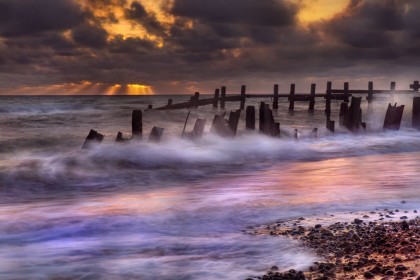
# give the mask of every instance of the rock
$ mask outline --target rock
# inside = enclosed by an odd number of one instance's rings
[[[403,216],[401,217],[400,218],[400,219],[404,219],[404,220],[409,218],[407,216]]]
[[[354,219],[354,224],[355,224],[359,225],[363,223],[363,220],[359,219],[355,218],[357,219]]]
[[[368,279],[370,279],[374,278],[374,274],[369,271],[368,271],[364,273],[364,277]]]
[[[401,264],[399,266],[398,264],[395,268],[396,271],[405,271],[409,269],[405,266]]]
[[[390,276],[394,275],[394,271],[392,270],[387,270],[382,274]]]
[[[277,266],[272,266],[271,269],[271,271],[278,271],[279,270]]]
[[[408,225],[407,221],[403,221],[401,224],[402,231],[403,230],[409,230],[409,223]]]

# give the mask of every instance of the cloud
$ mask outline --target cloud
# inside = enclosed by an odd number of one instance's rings
[[[152,34],[159,35],[163,35],[165,31],[164,25],[157,20],[156,15],[152,12],[147,12],[144,6],[140,2],[134,1],[136,2],[132,2],[129,8],[125,10],[125,15],[127,19],[132,20],[138,23],[143,26],[146,30]]]
[[[98,49],[106,47],[108,34],[107,31],[98,25],[84,24],[76,27],[72,30],[72,37],[75,42],[85,46]]]

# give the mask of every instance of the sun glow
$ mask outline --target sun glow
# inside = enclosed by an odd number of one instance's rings
[[[348,0],[303,0],[302,7],[298,14],[299,20],[304,24],[310,23],[315,21],[324,20],[331,18],[338,13],[344,10],[348,3]]]

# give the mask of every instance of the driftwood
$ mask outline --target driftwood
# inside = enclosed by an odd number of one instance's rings
[[[82,151],[84,149],[89,149],[95,144],[99,144],[103,141],[104,137],[104,135],[103,135],[92,129],[91,129],[87,137],[86,138],[84,143],[82,147]]]
[[[164,128],[162,128],[154,126],[152,129],[148,139],[149,142],[153,142],[156,143],[160,142],[162,136],[164,131]]]
[[[389,103],[385,118],[383,127],[384,129],[395,130],[399,130],[403,114],[404,108],[406,106],[402,105],[397,107],[397,103],[393,106]]]

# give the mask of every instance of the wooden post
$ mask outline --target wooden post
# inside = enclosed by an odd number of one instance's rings
[[[344,84],[344,102],[349,102],[349,84],[350,83],[346,82]]]
[[[224,117],[217,115],[216,114],[213,120],[212,125],[210,132],[218,135],[224,137],[228,137],[232,136],[232,132],[228,126],[228,125]]]
[[[297,139],[298,139],[298,129],[294,129],[294,138]]]
[[[312,132],[311,133],[311,137],[313,138],[317,138],[317,136],[318,128],[313,128]]]
[[[295,88],[295,84],[291,84],[290,88],[289,105],[289,110],[294,110],[294,104]]]
[[[274,92],[273,105],[273,109],[278,109],[278,100],[279,90],[279,86],[280,85],[276,84],[274,86]]]
[[[410,85],[410,89],[411,89],[416,92],[418,92],[420,88],[420,84],[419,81],[414,81],[412,85]]]
[[[239,122],[241,110],[236,110],[235,112],[231,112],[229,118],[228,125],[232,133],[234,137],[236,135]]]
[[[205,125],[206,123],[206,119],[197,119],[196,121],[193,129],[192,132],[184,133],[184,137],[194,140],[197,140],[201,138],[204,132]]]
[[[264,116],[265,118],[265,103],[263,102],[260,103],[259,114],[259,131],[263,133],[264,131],[264,127],[265,121]]]
[[[84,143],[82,147],[82,151],[84,149],[90,149],[95,143],[98,144],[102,142],[104,138],[104,135],[103,135],[92,129],[91,129],[87,137],[86,138]]]
[[[325,115],[326,113],[328,120],[331,114],[331,97],[332,91],[331,93],[332,87],[332,82],[327,82],[326,97],[325,96],[326,102],[326,104]]]
[[[271,136],[274,137],[280,137],[280,123],[275,123],[273,120],[271,130]]]
[[[340,126],[344,125],[345,116],[346,116],[348,109],[348,103],[342,102],[344,103],[341,103],[340,107],[339,120],[339,124]]]
[[[218,104],[219,98],[220,89],[216,89],[214,95],[213,104],[213,108],[218,108]]]
[[[155,127],[155,125],[152,129],[148,139],[148,142],[152,142],[156,143],[160,142],[161,138],[163,134],[164,128]]]
[[[394,92],[396,88],[396,82],[391,82],[390,89],[390,97],[393,101],[394,99]]]
[[[389,103],[384,122],[384,129],[397,130],[401,129],[400,128],[400,124],[401,122],[404,109],[405,106],[403,105],[397,107],[397,103],[393,106]]]
[[[225,109],[225,105],[226,91],[226,87],[224,86],[221,87],[221,92],[220,105],[221,109]]]
[[[241,87],[241,93],[240,108],[242,110],[244,109],[246,97],[245,98],[246,91],[246,87],[247,86],[243,85]]]
[[[122,132],[118,132],[117,135],[116,140],[115,138],[115,142],[124,142],[123,136]]]
[[[371,80],[368,85],[368,95],[367,97],[368,103],[371,103],[373,99],[373,83]]]
[[[415,128],[420,130],[420,97],[414,97],[413,99],[413,103],[412,120],[412,126]]]
[[[315,101],[316,88],[316,84],[314,83],[312,84],[311,85],[311,95],[309,105],[309,109],[307,110],[311,111],[314,111]]]
[[[133,110],[132,115],[132,138],[141,138],[143,130],[142,129],[142,111],[140,110]]]
[[[360,108],[362,98],[360,97],[352,97],[351,104],[346,113],[344,119],[343,123],[346,128],[353,132],[357,132],[359,128],[361,123],[362,116],[362,112]]]
[[[253,130],[255,130],[255,107],[253,106],[247,106],[246,111],[246,129]]]
[[[263,107],[264,113],[264,131],[263,131],[265,135],[271,135],[272,127],[272,125],[274,121],[272,113],[272,111],[269,106],[269,104],[264,104],[264,109]]]
[[[172,105],[173,104],[173,100],[170,98],[169,97],[167,105],[168,107]]]
[[[193,107],[197,108],[198,106],[199,101],[199,97],[200,93],[199,92],[195,92],[193,100]]]

